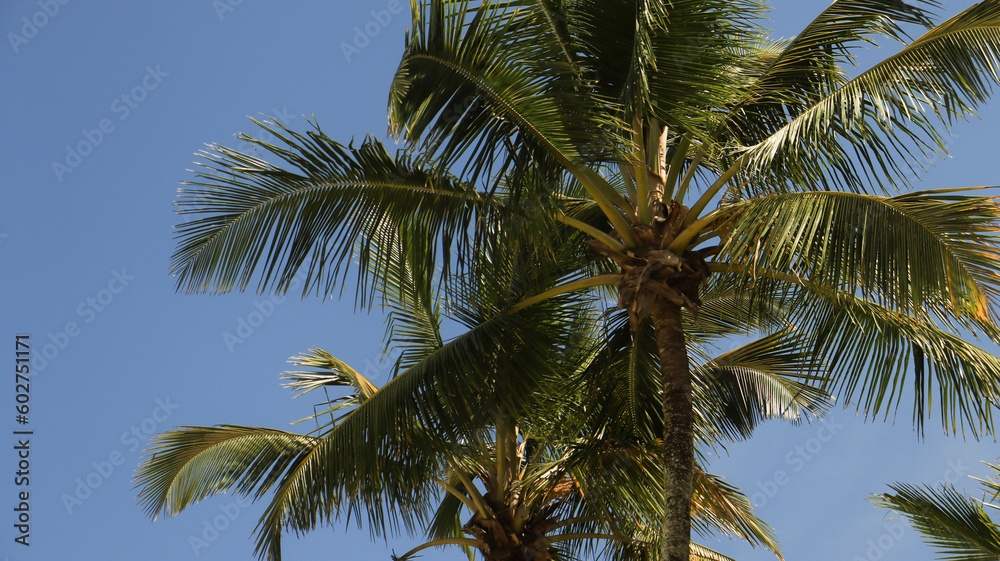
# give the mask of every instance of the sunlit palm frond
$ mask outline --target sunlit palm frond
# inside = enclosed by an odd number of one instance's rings
[[[755,427],[762,421],[769,419],[780,419],[794,423],[816,418],[824,414],[833,403],[830,397],[815,385],[822,366],[812,352],[810,339],[789,331],[782,331],[749,342],[702,365],[693,368],[699,414],[704,423],[715,426],[721,436],[731,439],[749,437]]]
[[[899,483],[889,486],[894,491],[872,497],[876,506],[890,509],[910,519],[915,528],[925,537],[925,541],[937,550],[940,559],[959,561],[994,561],[1000,557],[1000,527],[990,519],[981,502],[961,494],[949,485],[938,488]]]
[[[261,497],[279,483],[288,471],[293,469],[315,448],[318,438],[271,429],[223,425],[216,427],[185,427],[158,435],[136,472],[134,483],[141,488],[138,499],[148,515],[154,519],[160,514],[171,516],[211,495],[231,491],[256,498]]]
[[[580,87],[572,62],[567,59],[565,36],[551,23],[551,13],[541,3],[509,2],[485,2],[481,5],[431,0],[419,4],[413,12],[412,30],[407,39],[407,47],[391,87],[389,110],[390,129],[452,164],[460,157],[466,158],[477,176],[493,163],[514,157],[522,144],[566,164],[595,149],[593,132],[608,123],[607,105]]]
[[[321,371],[293,371],[283,373],[282,378],[291,381],[284,386],[294,390],[297,397],[323,387],[333,387],[338,386],[352,388],[357,396],[358,405],[373,395],[377,389],[374,384],[345,363],[324,350],[320,349],[313,349],[300,356],[291,357],[290,362],[295,365],[312,368]]]
[[[769,137],[793,118],[845,84],[849,79],[847,67],[855,65],[854,49],[875,43],[873,37],[884,36],[900,41],[908,39],[903,25],[912,24],[931,27],[930,13],[919,4],[933,5],[933,2],[908,3],[899,1],[873,0],[838,0],[833,2],[791,40],[763,43],[747,54],[751,60],[757,60],[760,67],[751,76],[752,82],[739,102],[728,109],[729,121],[726,126],[742,145],[753,145]]]
[[[315,130],[302,134],[278,124],[257,123],[279,139],[281,146],[246,137],[264,156],[247,155],[216,144],[201,154],[203,170],[179,192],[178,212],[189,220],[178,227],[178,244],[171,269],[177,278],[177,286],[191,292],[221,292],[246,289],[258,274],[257,290],[287,291],[298,273],[303,295],[313,292],[323,298],[334,294],[352,265],[357,267],[362,303],[370,297],[386,263],[373,258],[396,255],[388,248],[405,240],[429,253],[431,261],[452,250],[460,253],[470,247],[469,225],[478,217],[500,206],[498,201],[432,166],[423,164],[404,151],[391,156],[380,142],[369,138],[361,146],[343,145],[328,138],[314,123]],[[411,217],[419,210],[424,219],[416,222]],[[280,163],[264,160],[269,155]]]
[[[944,150],[940,132],[947,129],[953,119],[969,117],[987,97],[998,80],[998,56],[1000,52],[1000,2],[986,0],[975,5],[928,31],[896,53],[863,72],[795,116],[788,123],[751,149],[752,168],[795,183],[797,190],[828,184],[855,190],[866,190],[870,184],[891,186],[906,185],[909,177],[921,169],[928,155]]]
[[[789,312],[798,315],[800,328],[814,340],[814,356],[828,368],[826,379],[819,387],[837,396],[844,405],[852,404],[872,417],[887,415],[898,407],[909,385],[913,390],[915,427],[922,431],[926,416],[936,406],[944,430],[952,433],[968,429],[975,435],[993,433],[993,411],[1000,402],[1000,359],[965,339],[958,333],[925,318],[906,315],[850,294],[827,292],[816,286],[800,292],[797,309]],[[993,341],[1000,339],[1000,333],[994,328],[982,333]]]
[[[1000,207],[994,198],[959,195],[951,191],[925,191],[890,197],[881,197],[833,192],[792,193],[747,201],[734,210],[735,218],[724,229],[724,239],[719,261],[737,263],[746,268],[749,287],[754,276],[772,272],[874,299],[891,308],[917,315],[949,315],[967,323],[991,323],[996,317],[996,307],[1000,293],[1000,250],[995,246],[1000,225]]]
[[[737,561],[731,558],[701,545],[693,543],[691,545],[691,561]]]
[[[326,400],[314,406],[314,413],[308,417],[295,422],[316,421],[314,432],[323,432],[340,420],[333,415],[339,411],[353,409],[375,394],[377,388],[370,381],[348,365],[322,349],[314,348],[308,352],[290,359],[291,364],[313,368],[309,371],[289,371],[282,373],[282,378],[290,381],[283,385],[296,392],[295,398],[319,389],[326,391]],[[346,395],[331,398],[327,389],[336,387],[345,387],[354,390]],[[329,415],[329,422],[325,419]]]

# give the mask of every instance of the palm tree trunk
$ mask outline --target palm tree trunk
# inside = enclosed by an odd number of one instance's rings
[[[681,323],[682,309],[664,297],[657,297],[653,305],[652,316],[661,363],[663,430],[664,482],[665,493],[664,518],[661,534],[660,561],[690,561],[691,515],[691,505],[693,489],[694,439],[692,396],[692,386],[683,328]]]

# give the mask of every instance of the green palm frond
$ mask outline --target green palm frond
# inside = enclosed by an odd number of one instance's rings
[[[749,284],[759,272],[773,272],[847,293],[857,293],[909,314],[947,314],[966,322],[988,324],[994,320],[1000,289],[1000,251],[995,247],[1000,220],[1000,207],[993,197],[959,196],[950,190],[915,192],[890,198],[835,192],[792,193],[752,200],[738,205],[733,211],[735,218],[726,226],[720,260],[743,264]]]
[[[1000,556],[1000,526],[993,522],[983,508],[981,502],[961,494],[948,484],[938,488],[898,483],[890,486],[893,492],[872,497],[876,506],[890,509],[907,517],[918,531],[925,536],[925,541],[937,550],[940,559],[959,561],[996,561]]]
[[[877,184],[899,185],[907,183],[906,178],[920,169],[927,156],[943,149],[940,131],[946,130],[953,119],[969,117],[987,97],[998,78],[997,56],[1000,52],[1000,2],[987,0],[977,4],[926,32],[901,50],[850,80],[796,115],[784,126],[750,149],[753,168],[795,182],[799,190],[814,185],[837,185],[854,190],[866,189],[860,178],[866,177]],[[851,153],[858,163],[850,163]]]
[[[581,494],[573,499],[573,510],[566,515],[580,520],[568,526],[566,532],[591,533],[603,530],[629,539],[602,543],[610,559],[636,559],[635,555],[646,555],[655,560],[659,539],[659,519],[662,515],[663,482],[657,445],[631,446],[602,440],[579,446],[569,457],[570,472],[581,489]],[[749,500],[743,492],[698,468],[695,472],[695,483],[692,510],[693,529],[703,536],[722,535],[745,540],[753,546],[768,549],[781,558],[780,550],[772,529],[754,514]],[[575,551],[588,552],[585,542],[573,545]]]
[[[274,494],[257,528],[257,554],[279,561],[281,537],[285,531],[308,532],[343,515],[365,518],[373,534],[381,535],[402,525],[411,531],[426,520],[438,490],[434,481],[441,468],[439,453],[455,454],[454,443],[471,436],[490,419],[500,404],[515,412],[526,405],[521,397],[539,394],[532,385],[540,384],[552,369],[553,348],[558,348],[559,329],[553,329],[559,303],[553,302],[512,315],[501,313],[442,345],[439,349],[364,399],[357,399],[354,407],[319,438],[248,428],[259,441],[258,431],[272,440],[309,443],[294,450],[296,454],[271,458],[279,452],[236,446],[212,448],[212,454],[198,455],[232,433],[233,442],[240,444],[241,428],[199,429],[163,437],[166,443],[140,470],[141,501],[158,510],[168,503],[171,514],[200,499],[238,484],[240,492],[248,494],[259,484],[256,497],[269,490]],[[345,382],[343,373],[354,371],[326,354],[314,351],[305,357],[307,365],[335,371],[325,380],[299,377],[301,387],[317,387],[333,379],[334,385],[369,386],[359,378]],[[521,377],[497,379],[496,372],[522,372]],[[180,437],[181,444],[168,447]]]
[[[390,259],[388,266],[389,271],[381,289],[383,306],[387,311],[385,338],[386,350],[399,353],[394,366],[395,372],[404,371],[418,363],[443,345],[443,338],[441,332],[442,315],[439,302],[432,297],[430,284],[421,283],[418,275],[413,274],[413,265],[406,259]]]
[[[846,293],[820,292],[801,291],[799,301],[801,307],[793,313],[802,314],[801,326],[815,341],[814,354],[829,368],[826,380],[821,387],[837,396],[846,405],[852,403],[872,417],[884,414],[886,418],[899,404],[907,384],[913,387],[915,427],[922,432],[925,418],[933,405],[937,406],[943,430],[954,433],[968,429],[975,435],[993,433],[993,410],[1000,402],[1000,359],[951,331],[923,318],[913,317]],[[985,333],[992,341],[1000,338],[995,328]]]
[[[735,336],[747,336],[752,333],[765,333],[789,327],[789,321],[780,294],[772,294],[767,297],[760,297],[746,290],[742,282],[737,277],[729,275],[712,275],[703,287],[700,295],[701,303],[696,313],[685,314],[685,335],[690,345],[707,345],[722,341]]]
[[[257,553],[273,555],[279,546],[282,529],[307,532],[334,519],[338,512],[332,508],[345,494],[350,497],[349,513],[368,518],[369,527],[378,533],[395,519],[412,526],[422,520],[433,482],[419,483],[421,474],[433,469],[435,453],[454,451],[453,444],[490,420],[497,406],[520,416],[526,404],[521,397],[539,394],[534,385],[540,384],[552,369],[552,308],[541,307],[537,310],[525,311],[514,317],[501,314],[452,339],[423,361],[397,376],[337,424],[332,430],[285,480],[275,496],[283,500],[272,502],[262,520]],[[518,376],[498,379],[494,372],[522,373]],[[396,450],[388,457],[382,450]]]
[[[738,440],[747,438],[761,421],[775,418],[794,422],[823,415],[832,404],[831,398],[818,386],[825,366],[814,354],[814,339],[787,331],[780,331],[748,342],[736,349],[692,367],[697,440],[707,445],[717,445],[721,440]],[[662,429],[659,392],[659,367],[657,349],[651,326],[646,324],[638,331],[632,331],[625,311],[615,310],[608,314],[602,346],[593,360],[572,382],[575,387],[584,388],[592,401],[590,406],[607,426],[600,431],[607,437],[656,439]],[[691,342],[692,356],[703,353]],[[751,332],[744,327],[740,333],[747,335]]]
[[[759,68],[751,71],[752,81],[740,101],[728,110],[729,121],[726,126],[742,145],[752,145],[762,141],[787,124],[789,117],[795,117],[845,84],[849,78],[844,66],[854,66],[853,48],[874,44],[874,36],[885,36],[902,42],[907,39],[903,25],[912,24],[931,27],[930,13],[917,3],[911,4],[896,0],[835,0],[790,41],[760,43],[747,52],[750,59],[758,61]],[[935,2],[920,2],[932,6]]]
[[[463,155],[473,164],[473,175],[478,175],[492,163],[515,155],[515,145],[555,158],[564,163],[575,161],[594,149],[593,131],[614,122],[607,114],[608,105],[578,87],[573,65],[567,61],[565,38],[551,22],[551,12],[538,2],[485,2],[480,5],[439,0],[427,0],[414,8],[411,34],[407,38],[407,48],[391,87],[389,109],[390,129],[450,164]]]
[[[727,106],[741,89],[741,79],[735,71],[729,73],[718,70],[736,66],[738,62],[737,48],[752,36],[755,20],[760,14],[760,4],[753,2],[723,2],[712,0],[680,0],[667,3],[629,0],[599,1],[576,2],[567,11],[574,37],[578,40],[585,64],[599,92],[620,103],[628,120],[654,118],[673,131],[694,132],[706,138],[717,121],[719,108]]]
[[[426,534],[429,539],[444,539],[454,537],[462,537],[463,533],[462,530],[463,522],[462,518],[464,505],[460,499],[452,494],[445,494],[441,500],[427,529]],[[457,485],[457,479],[453,484]]]
[[[773,529],[754,514],[750,500],[742,491],[727,483],[720,477],[697,470],[695,480],[695,499],[693,503],[692,514],[695,529],[704,536],[712,535],[716,531],[721,531],[725,535],[745,540],[753,546],[767,549],[773,552],[779,560],[783,559],[778,542]]]
[[[700,414],[705,423],[714,424],[721,434],[729,438],[747,438],[761,421],[776,418],[795,423],[823,415],[833,403],[831,397],[815,385],[822,367],[812,352],[809,338],[787,331],[781,331],[750,342],[734,350],[723,354],[693,369]]]
[[[547,169],[570,173],[579,180],[629,244],[637,243],[626,218],[629,202],[601,175],[581,162],[605,159],[610,147],[621,142],[605,140],[625,130],[610,102],[600,98],[576,78],[574,67],[566,62],[564,45],[549,19],[551,14],[534,3],[486,2],[472,6],[470,2],[425,1],[413,10],[413,31],[391,87],[389,106],[390,131],[449,166],[463,160],[468,163],[461,176],[501,175],[509,169],[527,165],[542,165]]]
[[[651,325],[646,325],[636,332],[632,330],[627,313],[623,310],[608,311],[605,321],[603,345],[592,363],[576,377],[576,384],[587,389],[587,395],[592,396],[593,407],[606,417],[611,434],[628,434],[641,440],[656,438],[662,428],[662,421],[659,400],[658,353]]]
[[[316,446],[318,438],[265,428],[223,425],[215,427],[183,427],[157,436],[135,475],[134,484],[141,489],[138,499],[148,515],[155,520],[160,513],[171,516],[209,496],[232,490],[242,495],[259,498],[277,485],[288,471],[296,469],[299,464]]]
[[[313,123],[315,129],[304,134],[292,131],[280,124],[257,123],[280,140],[280,147],[244,135],[243,139],[279,161],[280,165],[215,144],[201,154],[203,170],[181,190],[177,203],[180,215],[192,217],[177,228],[178,245],[171,268],[179,287],[191,292],[222,292],[247,289],[253,277],[259,275],[257,290],[287,291],[301,269],[302,293],[330,297],[356,259],[362,305],[370,296],[387,263],[376,258],[394,255],[412,258],[415,247],[425,250],[418,263],[423,264],[455,250],[461,253],[472,245],[466,229],[478,218],[501,206],[497,200],[416,159],[404,151],[391,156],[382,144],[368,137],[360,147],[345,146],[330,139]],[[394,253],[390,248],[406,241],[412,255]],[[419,211],[425,219],[413,221],[412,214]]]

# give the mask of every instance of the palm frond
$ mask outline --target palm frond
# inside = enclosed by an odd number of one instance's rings
[[[731,558],[701,545],[693,543],[691,545],[691,557],[692,561],[736,561]]]
[[[420,264],[439,262],[446,268],[451,262],[440,257],[454,250],[461,254],[472,245],[467,229],[477,218],[500,206],[497,200],[401,151],[391,156],[380,142],[368,137],[359,148],[330,140],[314,122],[314,130],[301,134],[278,124],[256,123],[281,141],[280,147],[244,135],[244,139],[281,163],[277,164],[215,144],[201,154],[203,171],[180,192],[177,203],[179,214],[191,217],[177,229],[178,245],[171,268],[179,287],[191,292],[222,292],[248,289],[252,278],[259,275],[256,290],[288,291],[301,269],[302,295],[332,296],[342,283],[354,259],[358,270],[358,293],[363,306],[370,298],[387,264],[382,258],[394,255],[410,257],[421,249]],[[407,242],[409,255],[393,252],[390,247]],[[412,219],[416,212],[422,220]]]
[[[925,541],[938,551],[939,558],[957,561],[994,561],[1000,557],[1000,528],[991,520],[978,501],[958,493],[953,487],[946,485],[939,488],[898,483],[890,486],[893,492],[874,496],[873,501],[877,506],[890,509],[907,517],[918,531],[925,536]]]
[[[701,303],[698,307],[697,312],[685,314],[684,321],[685,336],[689,344],[704,345],[727,340],[732,337],[747,336],[753,333],[766,333],[788,327],[788,319],[778,295],[771,295],[767,298],[760,298],[745,290],[745,286],[734,276],[726,275],[712,275],[700,291]]]
[[[654,442],[644,446],[619,443],[603,439],[581,445],[573,450],[563,465],[572,466],[570,472],[580,489],[580,495],[573,498],[573,509],[568,515],[580,521],[568,526],[566,531],[579,533],[605,531],[628,538],[602,544],[610,559],[656,558],[658,554],[659,532],[659,519],[662,515],[663,485],[660,451]],[[750,502],[743,492],[696,467],[692,511],[692,528],[703,536],[722,535],[742,539],[757,547],[771,550],[781,559],[779,547],[772,528],[753,514]],[[573,551],[586,551],[586,543],[573,544]]]
[[[290,359],[291,364],[320,370],[320,372],[310,371],[290,371],[282,374],[282,378],[291,381],[284,386],[296,390],[296,398],[319,388],[340,386],[352,388],[357,396],[358,404],[362,403],[373,395],[378,388],[370,381],[345,363],[324,350],[315,348],[308,352]]]
[[[901,50],[853,78],[797,114],[782,127],[750,149],[753,169],[779,179],[771,187],[786,181],[794,182],[797,188],[834,185],[857,191],[867,189],[866,183],[889,186],[906,185],[908,177],[921,170],[927,156],[944,150],[941,136],[954,118],[968,118],[989,95],[998,78],[998,56],[1000,52],[1000,2],[986,0],[975,5],[926,32]],[[851,163],[851,152],[858,164]]]
[[[498,407],[520,415],[526,404],[520,396],[537,395],[536,387],[552,369],[553,344],[554,307],[540,306],[512,316],[501,314],[481,321],[474,328],[449,341],[431,355],[399,375],[345,417],[286,478],[275,496],[283,499],[272,502],[262,520],[257,553],[274,555],[280,541],[281,528],[304,533],[335,518],[339,512],[332,507],[342,503],[350,514],[367,518],[372,531],[378,534],[397,519],[412,528],[426,515],[427,501],[435,484],[421,480],[437,461],[435,452],[454,452],[453,444],[490,420]],[[496,372],[521,374],[498,379]]]
[[[982,324],[994,321],[1000,288],[1000,251],[996,247],[1000,208],[994,198],[960,195],[948,190],[909,193],[891,198],[835,192],[792,193],[747,201],[734,209],[735,218],[724,227],[724,240],[719,259],[748,267],[747,283],[751,283],[756,271],[771,271],[875,300],[904,313],[950,315],[964,322]]]
[[[902,42],[908,39],[903,25],[932,26],[931,14],[919,4],[935,6],[935,1],[908,3],[898,0],[835,0],[796,36],[788,41],[759,42],[748,49],[745,56],[759,66],[755,69],[750,68],[747,77],[751,82],[740,101],[728,109],[728,121],[725,126],[741,145],[752,145],[762,141],[816,103],[846,84],[849,78],[845,67],[855,65],[854,49],[875,44],[874,37],[883,36]]]
[[[714,530],[720,531],[725,535],[745,540],[753,546],[767,549],[773,552],[779,560],[783,559],[778,542],[773,529],[754,514],[750,500],[742,491],[730,485],[717,476],[706,473],[700,469],[695,471],[695,499],[692,505],[692,515],[695,529],[704,536],[712,535]]]
[[[852,404],[872,417],[886,416],[897,409],[908,387],[912,388],[914,426],[921,432],[931,410],[936,406],[945,433],[970,430],[974,436],[994,433],[993,411],[1000,402],[1000,359],[961,337],[970,335],[939,324],[929,318],[904,314],[853,294],[835,291],[817,285],[797,286],[793,296],[786,299],[789,315],[804,335],[814,340],[812,354],[827,370],[818,387],[834,395],[846,406]],[[773,281],[762,276],[757,279],[757,289],[763,297],[775,284],[780,291],[788,290],[788,280]],[[995,341],[1000,338],[997,327],[982,326],[980,333]]]
[[[232,490],[242,495],[259,498],[279,483],[287,472],[294,469],[316,446],[318,438],[265,428],[223,425],[215,427],[183,427],[154,437],[153,443],[136,472],[134,483],[140,490],[138,499],[148,515],[155,520],[160,513],[171,516],[209,496]]]
[[[391,86],[389,116],[391,131],[437,155],[448,165],[463,156],[471,163],[473,176],[478,176],[494,162],[504,163],[524,147],[530,153],[548,155],[564,163],[579,160],[595,148],[593,132],[609,123],[608,105],[579,87],[572,63],[567,60],[565,37],[551,21],[552,12],[538,2],[487,2],[474,6],[467,2],[427,0],[414,8],[411,34],[407,36],[407,48]]]
[[[376,386],[348,365],[322,349],[315,348],[301,356],[292,357],[289,361],[296,365],[315,369],[310,371],[290,371],[282,373],[282,379],[290,380],[285,386],[296,392],[295,398],[319,389],[324,389],[326,399],[314,406],[314,413],[310,416],[295,422],[316,421],[316,427],[313,432],[325,432],[342,418],[333,416],[336,412],[357,407],[377,392]],[[346,387],[354,390],[348,394],[340,397],[331,398],[327,390],[333,387]],[[327,416],[331,417],[329,422],[322,420]]]
[[[719,108],[729,105],[742,86],[736,72],[718,71],[738,64],[737,48],[752,36],[755,20],[760,14],[760,4],[752,2],[723,2],[712,0],[676,0],[672,2],[622,0],[608,1],[578,1],[567,11],[574,37],[579,41],[584,63],[592,71],[593,87],[622,106],[627,120],[656,118],[676,135],[688,131],[707,139],[717,121]]]
[[[712,426],[725,438],[747,438],[762,420],[779,419],[795,423],[823,415],[833,403],[831,397],[815,385],[823,366],[812,353],[810,338],[788,331],[780,331],[753,341],[693,368],[699,416],[705,424]]]
[[[426,275],[414,274],[413,265],[408,259],[389,259],[387,265],[391,270],[386,276],[381,290],[383,307],[388,310],[384,340],[386,352],[399,353],[393,368],[396,373],[407,370],[431,354],[443,345],[443,338],[441,333],[442,315],[439,301],[432,296],[430,283],[421,283],[421,277]]]

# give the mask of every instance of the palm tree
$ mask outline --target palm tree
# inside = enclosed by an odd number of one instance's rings
[[[873,496],[876,506],[890,509],[908,518],[917,530],[925,536],[927,542],[937,548],[940,558],[973,561],[994,561],[1000,558],[1000,524],[992,520],[984,507],[998,510],[999,506],[987,501],[995,501],[1000,494],[1000,478],[991,478],[981,481],[989,499],[978,500],[961,494],[952,485],[944,484],[939,488],[901,483],[890,485],[894,492]],[[987,464],[999,477],[1000,466]]]
[[[364,488],[343,489],[335,507],[353,515],[367,513],[369,525],[378,534],[387,530],[380,518],[400,518],[403,523],[425,532],[428,541],[393,559],[407,561],[426,548],[450,545],[462,546],[470,556],[475,549],[488,561],[525,560],[542,561],[585,550],[601,551],[610,559],[648,559],[656,549],[657,535],[648,531],[650,504],[650,483],[656,489],[658,456],[655,449],[604,444],[598,450],[558,435],[508,422],[509,435],[499,426],[488,427],[474,437],[440,451],[437,440],[415,431],[406,440],[380,452],[398,458],[416,459],[415,448],[425,461],[407,463],[412,489],[392,488],[384,472],[367,474]],[[289,520],[307,520],[310,516],[325,517],[323,509],[310,506],[298,468],[325,439],[337,439],[336,426],[355,408],[360,408],[379,391],[364,377],[323,350],[315,349],[293,359],[294,364],[318,370],[284,373],[299,396],[312,390],[347,387],[352,393],[318,403],[315,413],[302,421],[316,421],[317,427],[308,434],[249,426],[186,427],[159,435],[137,474],[137,483],[143,487],[140,498],[150,514],[175,515],[207,495],[234,491],[255,499],[274,489],[267,511],[286,507]],[[698,470],[694,501],[695,517],[706,535],[717,533],[738,537],[779,552],[770,528],[753,515],[745,495],[717,477]],[[258,532],[258,554],[280,561],[280,537],[285,525],[300,529],[300,523],[264,518]],[[695,546],[692,560],[713,561],[727,558],[702,546]],[[440,486],[439,495],[421,493],[425,481]],[[612,480],[628,484],[612,493],[603,486]],[[378,478],[384,484],[377,499],[370,496]],[[615,544],[595,549],[600,540],[613,540]],[[357,478],[361,474],[345,473],[340,477]],[[386,499],[409,492],[411,497]],[[606,517],[609,510],[617,513],[615,518]]]
[[[934,27],[927,6],[894,0],[836,0],[790,41],[771,41],[759,25],[765,8],[753,0],[595,1],[521,0],[470,2],[426,0],[416,7],[406,49],[390,90],[389,129],[408,147],[394,156],[370,137],[359,147],[339,145],[317,129],[304,134],[264,124],[284,145],[255,144],[283,165],[218,146],[207,153],[207,169],[180,198],[182,212],[196,215],[182,226],[173,268],[180,286],[190,291],[244,290],[259,273],[257,289],[284,291],[300,268],[307,273],[306,291],[332,296],[356,261],[362,305],[397,257],[425,274],[462,275],[472,252],[503,228],[521,229],[542,248],[571,229],[583,237],[560,285],[526,298],[494,316],[509,321],[552,298],[577,291],[613,292],[630,319],[624,348],[635,357],[647,330],[653,334],[660,377],[655,389],[633,382],[627,395],[609,396],[609,410],[629,412],[642,432],[660,430],[664,473],[662,561],[680,561],[689,555],[695,461],[697,372],[689,365],[689,325],[702,319],[718,327],[717,336],[770,328],[775,340],[808,341],[816,361],[802,364],[798,373],[874,416],[896,407],[913,363],[915,424],[921,429],[934,382],[946,431],[993,432],[992,410],[1000,387],[1000,361],[961,337],[972,332],[998,341],[995,309],[1000,261],[994,236],[1000,217],[995,200],[953,190],[905,192],[927,156],[945,152],[942,136],[953,119],[971,116],[996,81],[1000,38],[1000,0],[983,1]],[[853,51],[881,38],[897,43],[901,49],[865,70],[854,69]],[[705,294],[717,292],[740,306],[707,318]],[[657,412],[637,406],[640,388],[661,400]],[[912,40],[905,30],[923,26],[927,31]]]
[[[532,347],[527,360],[519,361],[503,330],[483,328],[492,320],[481,316],[507,299],[521,300],[514,288],[548,276],[535,255],[530,268],[504,259],[506,249],[480,261],[474,283],[451,284],[461,297],[442,306],[408,269],[400,270],[376,292],[390,311],[387,341],[399,354],[395,379],[381,389],[329,353],[316,349],[292,361],[311,370],[286,373],[288,386],[302,393],[348,387],[350,395],[325,399],[306,420],[317,424],[308,434],[246,426],[188,427],[160,435],[136,474],[141,500],[150,516],[174,514],[210,495],[232,491],[258,499],[273,493],[258,529],[257,554],[280,561],[280,538],[283,530],[308,531],[341,515],[366,516],[374,534],[399,526],[425,529],[428,541],[396,559],[408,559],[428,546],[457,545],[480,551],[486,560],[539,561],[598,550],[611,559],[633,560],[654,558],[658,547],[657,523],[663,491],[656,443],[630,438],[629,419],[618,417],[613,435],[606,420],[613,408],[589,396],[593,389],[579,383],[595,377],[585,371],[598,367],[612,380],[623,371],[607,361],[615,356],[606,345],[595,344],[592,320],[572,297],[546,301],[544,315],[535,317],[557,349]],[[786,349],[765,338],[703,364],[705,421],[697,426],[704,443],[717,446],[727,427],[748,427],[761,419],[780,416],[793,421],[823,412],[825,396],[787,376],[781,366],[808,359],[799,349]],[[477,385],[462,388],[460,417],[484,411],[485,424],[467,425],[460,440],[443,439],[433,407],[413,408],[413,400],[445,400],[446,384],[410,396],[405,391],[430,370],[455,371],[434,373],[437,380],[473,375],[483,362],[494,368],[527,367],[542,382],[518,398],[531,405],[510,414],[495,390],[516,376],[484,376]],[[753,515],[744,494],[698,468],[693,503],[695,521],[701,534],[723,533],[778,551],[771,530]],[[474,321],[469,332],[446,343],[442,335],[443,311],[458,321]],[[726,560],[714,551],[694,545],[693,560]],[[491,361],[468,354],[495,351],[503,351],[504,360]],[[489,346],[476,339],[486,336],[508,342],[507,348]],[[646,367],[643,376],[655,379],[656,369]],[[594,549],[600,540],[610,540],[610,545]],[[645,399],[645,408],[659,400]],[[627,326],[627,316],[616,321]]]

